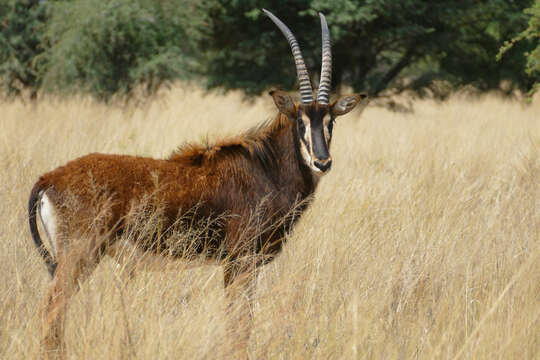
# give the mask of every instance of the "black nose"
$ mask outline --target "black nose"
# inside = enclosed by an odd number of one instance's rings
[[[332,159],[328,159],[322,160],[319,159],[314,161],[314,165],[318,168],[323,172],[324,172],[330,169],[332,163]]]

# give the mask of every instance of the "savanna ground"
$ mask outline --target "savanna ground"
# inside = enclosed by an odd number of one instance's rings
[[[540,102],[528,106],[492,96],[475,99],[457,96],[447,102],[415,101],[413,113],[396,113],[374,106],[338,119],[333,142],[334,169],[320,183],[315,200],[291,235],[282,254],[260,274],[255,298],[253,328],[248,351],[252,359],[434,359],[540,359]],[[32,242],[27,225],[26,199],[37,176],[89,151],[165,157],[181,143],[234,134],[275,115],[276,111],[268,96],[247,105],[238,94],[204,96],[199,90],[177,88],[143,108],[129,110],[97,104],[87,99],[41,100],[35,107],[17,102],[0,104],[0,354],[1,359],[23,359],[39,357],[38,309],[50,277]],[[216,359],[233,357],[234,339],[226,338],[226,319],[221,268],[205,267],[181,271],[170,266],[163,272],[144,272],[127,284],[111,260],[104,261],[71,302],[66,327],[68,354],[71,359]]]

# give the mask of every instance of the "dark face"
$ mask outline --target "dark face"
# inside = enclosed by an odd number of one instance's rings
[[[310,104],[312,105],[300,105],[296,117],[296,124],[299,136],[300,151],[306,165],[314,172],[321,175],[330,170],[332,161],[330,154],[330,145],[335,118],[330,111],[330,107],[326,105]]]
[[[305,163],[315,174],[322,175],[328,172],[331,168],[332,160],[330,153],[330,146],[333,128],[336,117],[347,113],[355,107],[358,103],[367,104],[367,96],[364,94],[359,94],[344,96],[339,99],[330,105],[325,105],[314,102],[307,104],[296,105],[290,96],[280,91],[269,92],[273,98],[276,105],[281,112],[289,117],[295,124],[299,138],[300,152]]]

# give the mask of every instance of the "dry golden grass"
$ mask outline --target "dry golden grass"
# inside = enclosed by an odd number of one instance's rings
[[[445,104],[423,101],[414,102],[415,113],[401,114],[370,106],[361,116],[356,112],[338,120],[333,141],[334,169],[320,183],[314,202],[290,236],[282,255],[260,273],[255,300],[253,327],[249,349],[251,359],[397,359],[540,359],[540,103],[526,106],[491,96],[480,99],[453,98]],[[269,97],[246,105],[238,94],[204,96],[200,90],[176,88],[143,109],[126,110],[97,104],[87,99],[43,100],[33,107],[18,103],[0,103],[0,275],[0,359],[37,358],[39,353],[38,308],[49,280],[44,264],[35,249],[28,230],[26,204],[31,186],[40,174],[88,152],[121,153],[165,157],[181,142],[236,133],[276,114]],[[127,284],[110,260],[104,261],[71,302],[67,323],[68,354],[71,359],[209,359],[232,358],[233,344],[225,337],[226,320],[221,268],[216,267],[143,273]]]

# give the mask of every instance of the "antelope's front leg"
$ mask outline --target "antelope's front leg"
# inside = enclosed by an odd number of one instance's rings
[[[232,265],[227,265],[224,270],[224,280],[225,292],[227,303],[227,336],[231,341],[230,345],[233,352],[233,358],[242,359],[248,359],[248,346],[252,325],[253,314],[252,309],[252,304],[256,286],[256,268],[253,266],[246,266],[240,267]]]

